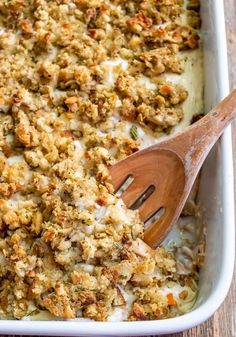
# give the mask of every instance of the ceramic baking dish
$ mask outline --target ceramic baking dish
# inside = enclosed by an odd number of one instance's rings
[[[201,323],[213,314],[223,301],[229,288],[233,272],[234,258],[234,210],[233,187],[233,169],[231,135],[231,127],[228,128],[209,156],[203,168],[200,186],[199,199],[203,209],[204,221],[207,225],[207,243],[205,267],[201,270],[200,281],[200,289],[198,299],[192,311],[182,316],[165,320],[140,322],[106,322],[52,321],[18,321],[0,320],[0,333],[4,334],[76,336],[131,336],[164,334],[178,332],[192,327]],[[228,94],[227,57],[223,8],[223,0],[202,0],[202,10],[205,75],[205,107],[206,111]]]

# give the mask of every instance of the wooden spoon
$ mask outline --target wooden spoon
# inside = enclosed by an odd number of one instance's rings
[[[205,116],[184,131],[158,144],[149,147],[132,155],[112,166],[109,169],[112,181],[115,190],[116,192],[129,177],[133,178],[132,182],[121,196],[128,208],[132,208],[134,204],[139,210],[141,220],[145,222],[153,216],[159,210],[163,211],[159,219],[147,227],[144,233],[144,240],[150,247],[154,248],[163,240],[177,220],[189,195],[195,179],[207,155],[222,133],[225,128],[232,120],[236,114],[236,89]],[[142,203],[145,193],[149,197]],[[148,194],[148,190],[152,192]]]

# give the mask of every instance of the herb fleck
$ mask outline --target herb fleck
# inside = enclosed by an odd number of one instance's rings
[[[131,127],[129,132],[131,137],[133,140],[137,140],[138,139],[138,135],[137,128],[135,125],[131,125],[133,126]]]
[[[118,250],[122,250],[123,248],[122,244],[118,243],[120,242],[115,242],[114,245]]]

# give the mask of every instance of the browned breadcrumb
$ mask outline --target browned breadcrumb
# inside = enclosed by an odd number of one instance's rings
[[[106,321],[117,307],[127,312],[124,319],[139,320],[168,318],[185,312],[180,305],[184,301],[190,301],[187,286],[193,291],[192,301],[197,293],[192,281],[198,279],[197,269],[202,264],[204,252],[202,243],[184,279],[174,253],[158,248],[154,257],[142,251],[138,243],[143,233],[144,228],[137,211],[128,210],[114,193],[109,178],[107,166],[137,151],[140,145],[138,137],[132,138],[125,130],[125,119],[140,124],[155,135],[166,132],[179,123],[183,117],[182,103],[186,100],[188,94],[185,88],[167,81],[158,75],[168,72],[180,74],[184,71],[184,62],[181,57],[181,50],[197,49],[199,37],[195,29],[200,25],[198,1],[188,1],[189,25],[182,24],[180,18],[185,11],[183,0],[148,0],[136,1],[114,0],[59,0],[55,1],[37,0],[1,0],[0,5],[0,115],[0,279],[0,317],[20,319],[40,310],[46,310],[56,317],[68,319],[83,317]],[[160,290],[169,286],[171,280],[175,284],[182,284],[181,303],[176,299],[176,305],[170,304]],[[127,70],[118,64],[115,71],[114,85],[108,84],[109,70],[106,61],[123,57],[127,62]],[[155,90],[147,89],[140,81],[144,75],[157,86]],[[134,297],[132,305],[128,307],[127,293]]]

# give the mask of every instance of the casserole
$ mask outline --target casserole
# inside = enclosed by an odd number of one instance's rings
[[[125,335],[162,333],[166,333],[182,330],[197,324],[208,317],[216,309],[226,292],[232,275],[233,257],[233,221],[232,174],[232,159],[227,148],[231,148],[230,139],[230,132],[228,131],[221,142],[211,155],[203,171],[199,199],[201,203],[206,209],[205,216],[205,220],[208,226],[207,243],[207,256],[205,268],[202,272],[202,284],[205,286],[200,287],[200,292],[196,307],[192,312],[181,317],[163,321],[151,321],[147,325],[142,322],[125,323],[119,323],[119,332],[115,333],[117,335]],[[211,66],[215,65],[214,70],[212,67],[212,76],[208,72],[206,77],[210,84],[206,83],[206,107],[207,109],[218,100],[225,96],[227,90],[227,86],[221,86],[227,84],[227,78],[222,74],[226,67],[226,53],[225,42],[220,41],[219,29],[217,32],[216,23],[218,28],[223,26],[222,5],[220,2],[214,3],[210,2],[208,8],[203,8],[203,13],[202,18],[208,20],[204,23],[205,41],[205,45],[211,49],[205,49],[205,62],[207,71],[209,72],[208,62]],[[6,333],[50,334],[77,335],[95,335],[99,334],[106,335],[113,334],[118,328],[117,323],[55,322],[12,322],[10,329],[9,325],[9,321],[1,321],[1,332]],[[210,199],[204,200],[204,189],[209,190],[208,196],[213,195]],[[217,72],[217,82],[221,85],[213,87],[212,82],[216,79],[213,77]],[[219,200],[214,198],[216,194],[222,197]],[[206,19],[213,14],[212,21]],[[224,163],[216,167],[215,162]],[[222,227],[221,223],[225,223],[227,227]],[[217,186],[222,194],[216,191]],[[223,181],[224,189],[220,189]],[[216,241],[220,239],[224,240],[222,242]],[[207,172],[210,172],[210,180]],[[227,260],[227,271],[225,270]],[[173,326],[172,330],[169,326]],[[213,218],[213,213],[216,218]],[[214,270],[209,266],[214,267]]]

